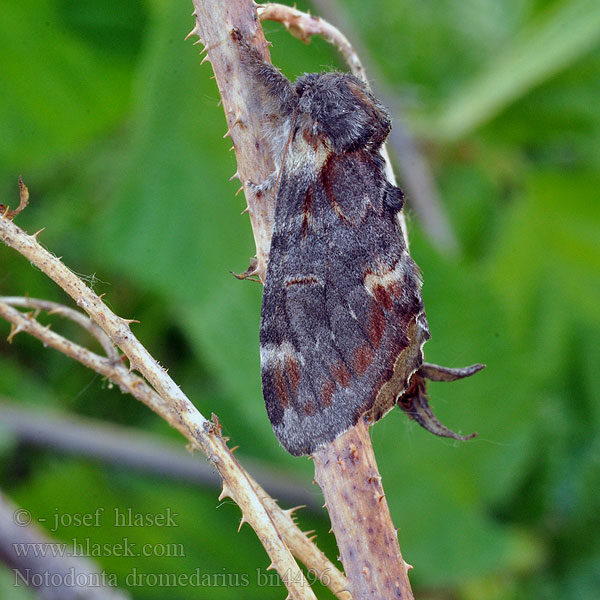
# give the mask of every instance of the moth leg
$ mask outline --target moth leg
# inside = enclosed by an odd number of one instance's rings
[[[421,376],[433,381],[455,381],[472,375],[485,368],[485,364],[476,364],[462,368],[451,368],[424,362],[418,371]]]
[[[258,277],[257,262],[257,258],[250,258],[248,269],[241,273],[237,273],[230,271],[231,274],[238,279],[242,280],[246,280],[255,281],[259,283],[261,282]]]
[[[278,171],[273,171],[263,182],[257,184],[249,180],[246,183],[251,192],[257,196],[260,196],[267,192],[273,191],[277,179]]]
[[[265,62],[259,52],[248,43],[239,30],[234,28],[231,32],[231,37],[239,47],[242,65],[247,69],[257,85],[261,87],[257,90],[266,104],[266,108],[277,116],[285,117],[292,114],[297,101],[297,96],[290,81],[270,63]]]
[[[442,424],[434,415],[429,405],[426,387],[425,376],[421,374],[422,367],[411,377],[408,389],[397,401],[398,405],[410,418],[414,420],[427,430],[435,435],[465,441],[475,437],[478,433],[474,433],[466,436],[462,436],[454,432]],[[480,368],[467,375],[472,374],[483,367],[480,365],[473,365]],[[426,363],[423,366],[433,366]],[[441,366],[440,369],[446,369]],[[453,379],[447,379],[449,382]]]

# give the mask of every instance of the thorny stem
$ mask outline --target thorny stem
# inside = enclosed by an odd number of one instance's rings
[[[90,319],[80,312],[61,304],[55,302],[27,297],[9,297],[0,296],[0,302],[4,303],[8,305],[34,309],[34,318],[37,317],[37,313],[42,310],[48,312],[49,315],[60,315],[78,324],[96,338],[109,358],[114,360],[118,360],[120,356],[113,343],[103,330]]]
[[[408,565],[403,561],[396,530],[393,525],[369,435],[369,427],[362,418],[358,424],[314,454],[315,478],[323,492],[340,552],[340,556],[348,579],[348,587],[354,599],[409,600],[413,598],[408,575]]]
[[[0,215],[0,239],[27,258],[71,296],[106,333],[128,358],[132,369],[137,369],[152,386],[133,374],[119,361],[97,355],[42,326],[29,314],[24,314],[6,304],[0,305],[0,315],[13,324],[10,339],[20,331],[26,331],[106,376],[146,404],[185,436],[191,443],[191,447],[202,450],[221,475],[224,483],[221,498],[230,495],[242,509],[242,523],[247,522],[253,527],[276,569],[286,584],[291,598],[301,600],[315,599],[314,595],[288,549],[293,547],[297,553],[315,560],[319,559],[318,551],[308,552],[306,546],[313,544],[300,532],[299,537],[305,537],[301,545],[293,536],[286,543],[266,508],[264,498],[266,494],[239,465],[220,434],[220,426],[205,419],[167,374],[138,341],[130,330],[128,321],[119,317],[107,308],[99,297],[57,258],[41,247],[36,238],[25,233],[8,218]],[[329,561],[307,565],[327,581],[335,568]],[[290,514],[283,511],[273,502],[269,509],[278,511],[277,521],[287,524],[290,530],[297,529]],[[338,592],[340,598],[344,598],[339,587],[331,591]]]
[[[323,491],[348,581],[347,588],[355,600],[394,598],[408,600],[412,598],[406,565],[401,555],[396,532],[393,526],[374,457],[367,425],[363,421],[314,454],[316,479]],[[194,0],[196,24],[192,33],[198,35],[206,47],[217,81],[235,150],[242,181],[263,181],[266,173],[251,171],[252,165],[257,163],[256,151],[269,155],[269,149],[259,144],[263,113],[252,93],[252,81],[241,67],[237,53],[230,48],[228,35],[235,26],[267,58],[263,33],[257,26],[251,3],[240,0],[225,3],[228,8],[220,7],[221,2]],[[344,36],[336,29],[322,20],[281,5],[257,6],[261,19],[281,20],[296,35],[301,37],[319,33],[341,48],[356,74],[365,79],[360,60]],[[246,195],[254,236],[257,241],[257,273],[263,282],[273,224],[274,198],[259,197],[246,188]],[[206,19],[220,19],[218,26],[206,26]],[[401,215],[400,223],[407,242],[405,221]],[[388,176],[395,181],[386,155]],[[252,218],[257,214],[270,216],[262,219]]]
[[[261,281],[265,282],[266,266],[272,233],[275,208],[274,196],[270,191],[258,195],[250,191],[251,183],[265,181],[274,169],[274,162],[262,132],[263,111],[252,93],[253,81],[241,66],[238,50],[230,36],[230,32],[236,27],[268,61],[267,42],[256,18],[255,4],[250,0],[193,0],[195,20],[195,26],[188,37],[197,35],[207,54],[203,61],[209,60],[213,68],[227,123],[226,136],[231,138],[237,161],[237,170],[232,177],[242,182],[248,204],[248,210],[256,246],[256,256],[245,276],[258,276]]]

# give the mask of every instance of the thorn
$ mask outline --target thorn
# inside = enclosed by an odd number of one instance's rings
[[[102,293],[97,297],[100,299],[102,299],[106,294],[107,293]]]
[[[306,508],[306,505],[299,505],[283,511],[285,513],[291,518],[292,518],[295,512],[300,509],[305,508]]]
[[[242,190],[243,192],[243,186],[240,186],[240,187],[236,192],[234,196],[237,196]]]
[[[307,536],[315,532],[315,530],[307,530],[309,531],[303,532],[305,536]]]
[[[210,61],[208,54],[206,54],[202,59],[200,63],[200,66],[202,66],[205,62]]]
[[[238,171],[237,171],[227,180],[230,182],[236,179],[240,180],[240,176]]]
[[[231,137],[231,131],[229,128],[223,136],[223,139],[226,139],[227,137]]]
[[[316,533],[315,535],[308,537],[308,541],[311,542],[312,542],[318,537]]]
[[[198,35],[198,32],[196,27],[194,27],[187,35],[184,39],[184,41],[188,41],[187,40],[194,35]]]
[[[239,533],[243,525],[243,524],[247,522],[245,518],[242,515],[242,517],[239,524],[237,532]]]
[[[242,125],[243,123],[243,121],[241,117],[239,116],[237,116],[235,120],[231,126],[231,128],[235,127],[237,125]]]
[[[217,102],[217,107],[220,107],[221,106],[223,102],[222,99],[219,99],[218,104]]]
[[[216,75],[214,75],[209,78],[209,79],[214,80],[216,80]]]
[[[228,150],[229,151],[231,151],[235,149],[233,144]]]
[[[8,343],[12,343],[13,338],[20,332],[24,330],[23,329],[20,325],[11,324],[11,328],[9,334],[7,338]]]
[[[239,450],[239,445],[237,445],[235,446],[231,448],[230,447],[230,452],[233,454],[238,448]]]
[[[414,569],[413,565],[410,564],[405,561],[404,562],[405,566],[408,572],[408,570],[410,570]]]
[[[243,211],[242,210],[240,214],[243,215],[249,212],[249,208],[247,205],[246,207]]]
[[[269,570],[275,569],[275,567],[273,563],[270,563],[266,570],[268,571]]]
[[[233,498],[229,489],[224,485],[221,493],[218,498],[219,501],[221,501],[226,498],[229,497],[229,498]]]
[[[45,227],[44,227],[35,232],[31,237],[37,241],[37,237],[45,230]]]

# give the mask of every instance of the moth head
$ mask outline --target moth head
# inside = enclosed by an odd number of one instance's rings
[[[352,75],[335,72],[305,75],[296,80],[295,87],[298,96],[298,122],[300,126],[312,126],[314,134],[327,136],[335,152],[339,153],[357,150],[368,147],[376,149],[383,143],[389,133],[391,126],[389,115],[386,110],[373,96],[364,83]]]

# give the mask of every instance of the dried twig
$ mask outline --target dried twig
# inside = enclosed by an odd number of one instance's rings
[[[11,340],[19,331],[26,331],[107,377],[145,403],[185,436],[194,448],[200,449],[220,473],[224,481],[222,497],[231,496],[242,509],[242,522],[248,522],[256,532],[272,561],[272,567],[276,568],[294,599],[313,599],[314,595],[258,495],[254,483],[237,462],[220,434],[220,427],[217,422],[210,422],[202,416],[173,381],[134,336],[129,327],[130,322],[117,316],[104,305],[100,298],[57,258],[41,247],[36,238],[37,234],[29,236],[8,218],[0,217],[0,239],[23,255],[67,292],[107,334],[129,359],[131,367],[141,372],[151,387],[125,367],[121,362],[97,355],[42,326],[29,314],[25,314],[6,304],[0,304],[0,315],[12,323]],[[319,565],[319,569],[329,569],[330,565]]]
[[[22,211],[26,208],[29,202],[29,194],[28,189],[25,185],[21,176],[20,175],[18,180],[19,190],[19,205],[17,209],[11,210],[10,207],[0,203],[0,213],[2,213],[5,218],[12,219]]]
[[[96,338],[109,358],[113,360],[118,360],[121,356],[110,339],[103,330],[84,314],[69,307],[55,302],[27,297],[18,297],[0,296],[0,301],[11,306],[15,306],[34,309],[33,317],[37,319],[37,314],[42,310],[47,312],[50,315],[57,315],[62,316],[78,324]]]
[[[354,599],[369,599],[373,598],[411,600],[413,596],[408,576],[408,566],[402,558],[396,530],[393,525],[378,470],[366,422],[362,419],[356,426],[314,454],[315,479],[323,491],[342,560],[347,575],[349,588]]]

